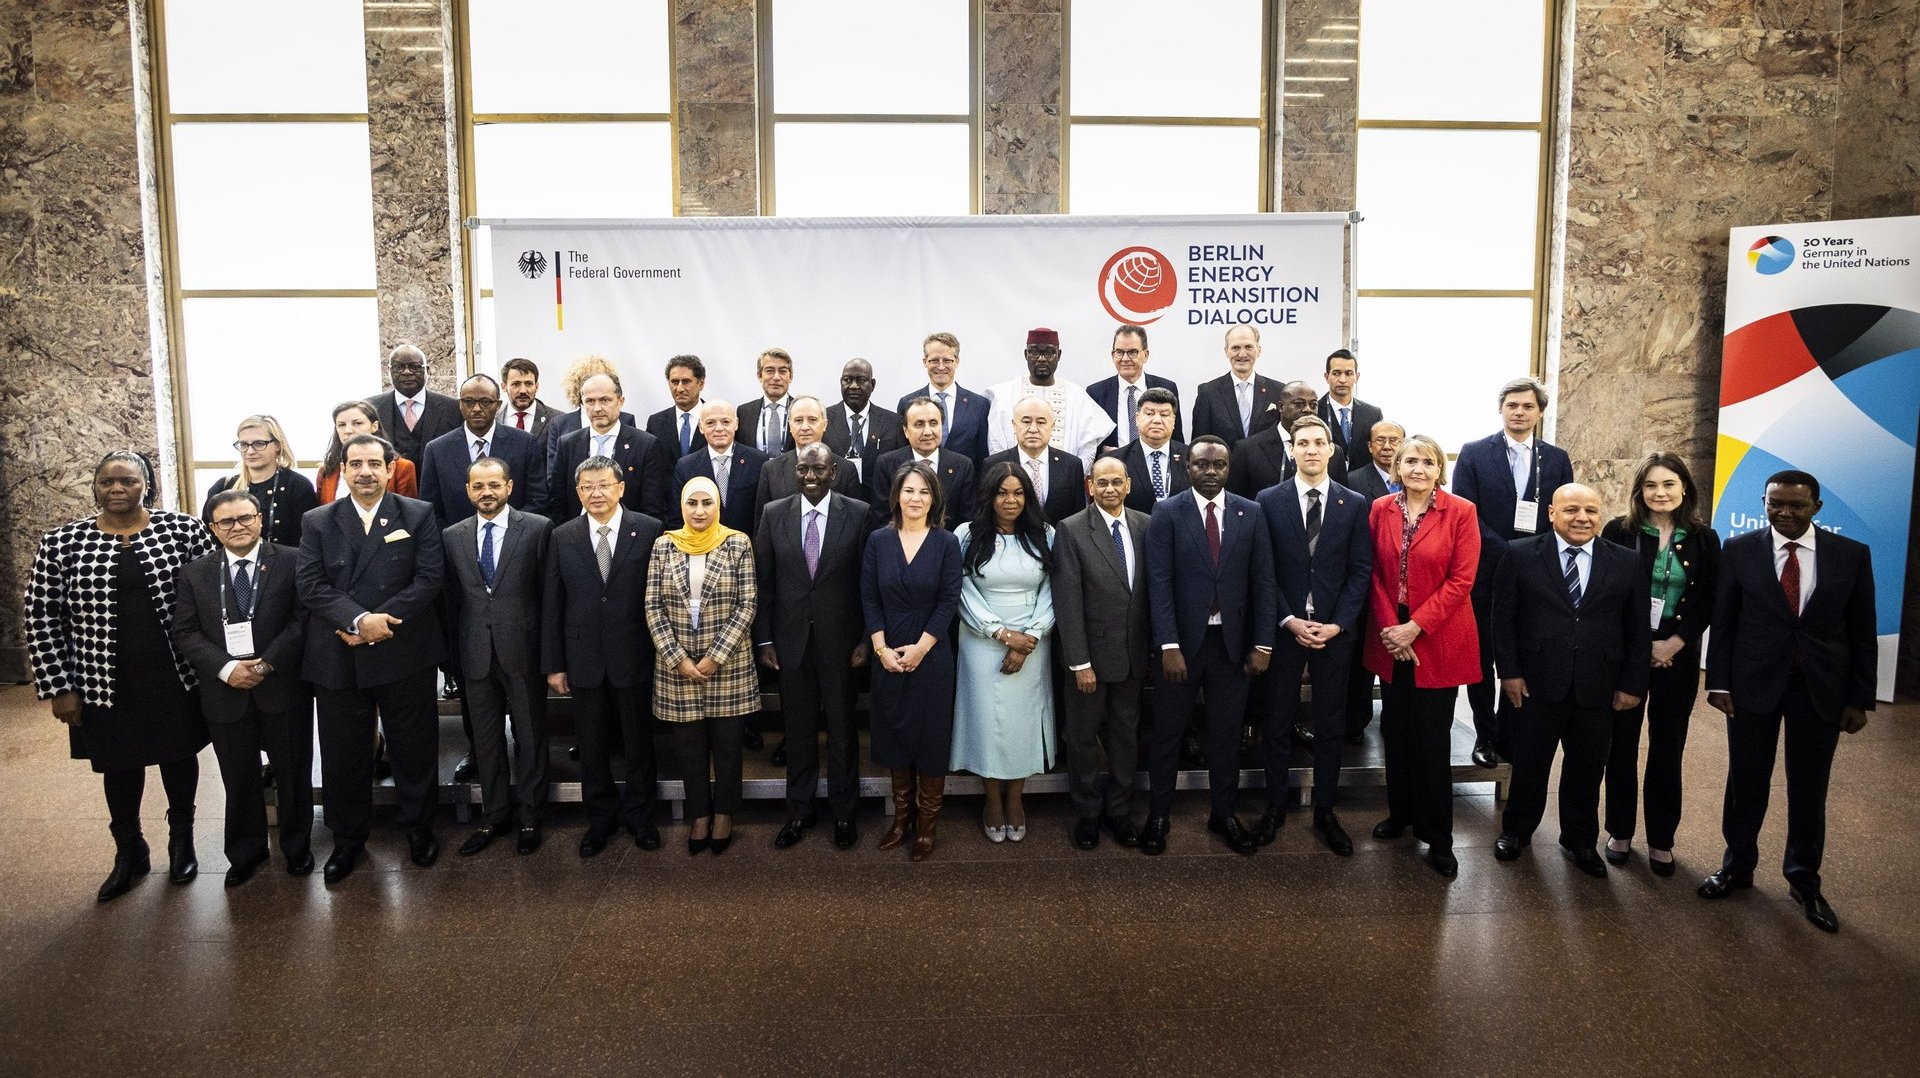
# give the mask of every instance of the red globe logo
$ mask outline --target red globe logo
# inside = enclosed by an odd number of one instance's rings
[[[1149,247],[1131,246],[1117,252],[1106,261],[1098,276],[1098,289],[1101,301],[1108,314],[1118,322],[1147,325],[1161,317],[1177,298],[1178,284],[1173,264],[1165,255]]]

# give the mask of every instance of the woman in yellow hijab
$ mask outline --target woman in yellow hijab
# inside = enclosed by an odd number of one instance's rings
[[[650,557],[646,604],[647,623],[656,646],[654,714],[673,727],[673,749],[685,787],[689,853],[723,852],[732,841],[732,820],[741,802],[743,717],[760,709],[760,699],[750,640],[756,605],[756,581],[751,544],[745,534],[719,524],[721,494],[712,479],[697,476],[686,483],[679,498],[684,527],[666,532],[654,543]]]

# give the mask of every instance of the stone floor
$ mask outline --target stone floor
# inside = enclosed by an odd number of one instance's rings
[[[1532,854],[1510,866],[1492,860],[1496,809],[1489,785],[1458,786],[1459,879],[1446,883],[1425,866],[1411,840],[1380,844],[1365,835],[1385,804],[1379,790],[1355,792],[1342,809],[1359,851],[1345,862],[1317,847],[1296,815],[1275,846],[1240,859],[1204,834],[1205,794],[1182,794],[1168,854],[1154,860],[1107,844],[1089,854],[1070,847],[1064,798],[1030,798],[1031,837],[1021,845],[989,845],[977,829],[978,799],[949,800],[936,859],[922,866],[872,849],[881,818],[863,802],[863,848],[838,852],[820,831],[789,852],[771,849],[780,809],[754,802],[725,857],[686,857],[679,824],[651,855],[623,844],[584,864],[573,850],[583,823],[577,806],[554,813],[544,848],[524,859],[499,845],[470,860],[451,854],[464,832],[441,813],[445,857],[433,870],[414,869],[391,826],[376,832],[372,861],[337,889],[271,869],[233,893],[220,887],[220,790],[210,753],[204,754],[198,834],[204,878],[177,888],[157,873],[106,907],[92,899],[111,857],[97,778],[66,756],[64,735],[27,688],[0,689],[0,789],[12,824],[0,829],[0,1063],[4,1074],[366,1074],[412,1067],[450,1075],[1024,1073],[1179,1074],[1916,1074],[1920,1066],[1920,836],[1920,705],[1883,706],[1866,732],[1844,739],[1831,795],[1827,890],[1844,930],[1827,937],[1802,920],[1776,873],[1726,903],[1697,900],[1692,885],[1716,864],[1725,736],[1704,708],[1695,718],[1677,877],[1653,878],[1640,855],[1604,882],[1581,877],[1554,850],[1552,813]],[[1762,862],[1776,865],[1784,820],[1776,799]],[[148,784],[149,835],[164,835],[157,778]]]

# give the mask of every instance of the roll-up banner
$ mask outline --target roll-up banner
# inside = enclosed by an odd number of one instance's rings
[[[793,391],[836,401],[840,367],[855,356],[873,363],[878,384],[873,399],[885,407],[928,381],[920,362],[922,340],[933,331],[953,332],[962,343],[958,382],[975,391],[1022,374],[1026,331],[1043,326],[1059,330],[1063,355],[1058,377],[1084,385],[1114,374],[1109,356],[1114,328],[1132,322],[1149,330],[1150,371],[1181,383],[1184,411],[1196,384],[1227,371],[1222,338],[1234,325],[1254,325],[1263,340],[1259,372],[1275,378],[1318,378],[1326,354],[1346,344],[1343,310],[1348,214],[1323,213],[1171,217],[984,216],[959,218],[688,218],[616,221],[482,221],[492,232],[497,345],[482,363],[491,370],[515,355],[533,359],[555,375],[581,354],[602,354],[620,367],[632,411],[665,408],[664,361],[678,353],[698,354],[709,368],[707,394],[740,403],[758,394],[753,361],[769,347],[782,347],[794,357]]]
[[[1777,470],[1796,469],[1813,474],[1822,486],[1816,524],[1869,545],[1872,554],[1879,649],[1878,696],[1892,700],[1905,579],[1916,449],[1920,434],[1920,216],[1748,227],[1731,230],[1713,525],[1723,538],[1767,526],[1763,505],[1765,479]]]

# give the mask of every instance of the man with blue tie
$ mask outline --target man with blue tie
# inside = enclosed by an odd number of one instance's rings
[[[1360,493],[1370,501],[1398,492],[1401,486],[1394,471],[1395,458],[1406,433],[1400,424],[1382,419],[1372,425],[1360,454],[1351,457],[1346,486]]]
[[[664,372],[672,404],[648,416],[645,429],[662,444],[673,447],[668,456],[676,462],[704,446],[701,430],[702,395],[706,374],[704,364],[697,355],[675,355],[668,362]],[[680,486],[674,485],[673,490],[676,497]]]
[[[1326,358],[1323,375],[1329,391],[1317,401],[1317,415],[1328,424],[1337,445],[1341,447],[1351,468],[1356,461],[1364,461],[1367,455],[1370,429],[1384,417],[1379,406],[1357,399],[1355,392],[1359,379],[1358,360],[1350,350],[1342,348],[1334,351]]]
[[[561,437],[554,474],[557,481],[552,490],[552,520],[566,522],[583,512],[575,488],[563,478],[574,475],[582,462],[593,457],[604,457],[620,463],[624,478],[623,505],[658,520],[666,519],[674,498],[667,489],[674,466],[668,445],[621,419],[624,397],[618,375],[598,373],[581,383],[580,396],[586,425]]]
[[[1157,503],[1188,488],[1185,464],[1187,447],[1172,433],[1178,421],[1178,399],[1169,391],[1153,387],[1140,397],[1133,422],[1139,437],[1106,454],[1122,461],[1130,481],[1126,502],[1128,508],[1149,514]]]
[[[700,418],[702,437],[701,447],[681,458],[675,466],[671,490],[683,490],[686,482],[697,476],[713,479],[721,492],[721,524],[750,535],[758,518],[760,506],[756,494],[762,469],[768,458],[757,450],[739,443],[736,438],[737,415],[734,406],[724,400],[717,399],[702,406]],[[680,527],[681,517],[677,496],[665,521]]]
[[[739,435],[770,458],[794,448],[790,435],[788,411],[793,401],[789,388],[793,374],[793,362],[789,353],[782,348],[769,348],[756,359],[756,376],[762,388],[762,396],[741,406],[738,411]]]
[[[929,376],[929,383],[902,396],[894,409],[905,425],[909,401],[922,395],[940,407],[942,419],[939,447],[966,457],[976,470],[988,455],[988,418],[991,405],[987,397],[965,389],[957,383],[957,368],[960,361],[960,343],[955,335],[944,331],[930,334],[923,342],[923,365]],[[886,492],[873,485],[876,509]],[[957,513],[953,502],[948,501],[949,515]]]

